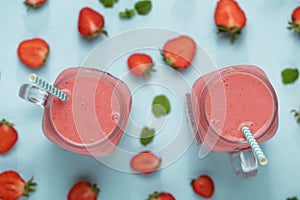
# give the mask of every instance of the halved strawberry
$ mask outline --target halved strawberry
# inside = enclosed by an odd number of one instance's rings
[[[296,7],[293,12],[292,15],[292,21],[289,22],[289,26],[288,29],[291,30],[295,30],[295,32],[300,33],[300,6],[298,7]]]
[[[215,22],[215,23],[218,29],[218,33],[228,33],[230,36],[232,44],[241,34],[242,30],[246,24],[246,16],[244,12],[240,7],[236,1],[232,0],[220,0],[218,1],[214,16]]]
[[[101,14],[91,8],[85,7],[80,10],[78,22],[78,30],[81,35],[85,37],[92,38],[96,37],[97,36],[101,33],[105,35],[107,35],[107,32],[103,29],[105,21],[103,16]]]
[[[34,187],[37,185],[34,181],[33,183],[33,178],[32,178],[27,182],[25,182],[22,178],[17,172],[10,170],[4,172],[0,174],[0,199],[5,200],[15,200],[22,196],[26,196],[28,197],[31,193],[35,191]]]
[[[46,61],[49,53],[49,46],[45,40],[38,38],[32,38],[34,39],[25,40],[20,43],[17,50],[19,59],[26,65],[32,68],[38,68],[42,66]]]
[[[197,178],[192,180],[191,184],[193,189],[195,193],[205,198],[209,198],[213,195],[214,191],[214,185],[213,181],[209,176],[205,175],[201,175]]]
[[[78,182],[74,185],[73,185],[68,194],[68,200],[96,200],[99,194],[100,190],[97,186],[96,184],[90,184],[89,182],[81,181],[79,182]]]
[[[150,77],[151,72],[154,72],[155,70],[153,68],[154,65],[152,59],[149,55],[145,54],[137,53],[131,54],[127,61],[128,67],[131,73],[136,76],[143,76],[146,78]]]
[[[146,174],[151,173],[155,171],[159,168],[161,161],[162,160],[150,151],[143,151],[133,156],[130,162],[130,165],[132,169],[140,173]]]
[[[24,2],[27,6],[32,7],[38,7],[42,5],[47,1],[45,0],[25,0],[25,2]]]
[[[162,53],[163,56],[165,61],[170,65],[176,69],[183,69],[188,67],[191,63],[194,58],[196,51],[197,47],[196,44],[193,39],[188,36],[183,35],[176,38],[170,40],[166,42],[163,48]]]
[[[0,122],[0,154],[2,154],[6,153],[16,144],[18,137],[17,131],[13,128],[13,124],[11,123],[10,123],[4,119],[1,121]]]
[[[148,200],[176,200],[172,194],[165,192],[155,192],[153,193],[148,196]]]

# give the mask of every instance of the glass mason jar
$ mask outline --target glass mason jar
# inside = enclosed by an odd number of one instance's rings
[[[264,72],[256,66],[234,66],[218,70],[205,75],[196,80],[193,86],[191,94],[187,94],[187,102],[190,122],[197,141],[200,146],[199,156],[203,157],[211,151],[220,152],[229,152],[234,170],[239,175],[246,177],[254,176],[257,172],[258,166],[257,161],[251,150],[250,146],[243,134],[241,130],[242,126],[248,126],[251,130],[258,143],[262,143],[270,139],[276,133],[278,126],[278,101],[275,91]]]
[[[105,72],[96,69],[76,67],[78,68],[69,68],[61,72],[53,85],[68,96],[68,100],[64,102],[40,88],[36,86],[28,84],[21,85],[19,96],[28,101],[36,103],[44,108],[44,113],[42,123],[43,132],[48,139],[59,146],[73,152],[89,156],[100,157],[111,154],[115,150],[121,139],[128,121],[132,102],[130,90],[122,81]]]

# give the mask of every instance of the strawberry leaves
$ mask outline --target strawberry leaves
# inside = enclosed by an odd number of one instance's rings
[[[293,21],[287,23],[290,25],[286,28],[289,30],[293,30],[298,33],[300,33],[300,24],[295,22],[291,22]]]
[[[225,33],[229,34],[231,43],[233,44],[240,36],[242,33],[242,29],[240,28],[234,27],[228,28],[222,25],[217,25],[218,30],[218,34]]]
[[[28,181],[27,181],[24,187],[24,194],[23,196],[29,197],[30,193],[36,192],[35,191],[35,187],[37,186],[37,183],[35,182],[33,182],[33,177]]]

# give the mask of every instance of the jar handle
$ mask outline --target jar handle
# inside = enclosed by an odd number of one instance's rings
[[[29,84],[23,84],[20,88],[19,92],[19,96],[23,99],[27,101],[32,102],[42,107],[44,107],[46,103],[47,98],[49,94],[49,93],[42,89],[36,86]]]
[[[234,170],[236,174],[244,178],[246,178],[251,177],[256,175],[258,170],[258,164],[257,160],[255,156],[251,150],[247,150],[249,151],[235,152],[233,152],[229,153],[231,160],[232,165]]]

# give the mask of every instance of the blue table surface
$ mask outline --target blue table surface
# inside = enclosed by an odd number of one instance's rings
[[[300,177],[299,171],[300,167],[300,138],[299,125],[289,110],[300,108],[300,93],[296,92],[299,87],[299,81],[289,85],[283,85],[281,79],[281,70],[288,67],[297,68],[299,64],[300,36],[286,29],[292,11],[300,2],[295,0],[286,1],[274,0],[237,1],[247,14],[247,24],[241,37],[232,46],[228,39],[217,35],[213,17],[216,1],[194,0],[183,1],[175,0],[153,1],[153,8],[147,16],[136,16],[129,20],[121,20],[118,16],[118,12],[134,5],[135,1],[125,1],[121,0],[111,9],[106,9],[96,0],[76,1],[69,1],[49,0],[44,6],[39,9],[28,10],[22,1],[10,1],[2,2],[0,8],[0,76],[0,118],[4,118],[14,123],[19,135],[18,143],[8,154],[0,156],[0,172],[11,169],[19,172],[26,181],[33,176],[38,185],[35,193],[31,194],[30,200],[45,199],[65,199],[70,188],[76,181],[85,180],[98,184],[101,189],[99,199],[110,199],[114,200],[125,199],[135,200],[146,199],[149,193],[156,191],[167,191],[173,193],[176,199],[182,200],[203,199],[194,194],[190,186],[190,180],[202,174],[208,174],[213,178],[215,185],[215,193],[211,199],[228,200],[249,200],[256,199],[283,200],[289,197],[300,195],[299,183]],[[63,69],[76,66],[81,66],[91,51],[104,41],[126,31],[146,27],[153,27],[171,30],[192,36],[200,46],[205,49],[218,68],[243,64],[257,65],[265,71],[276,91],[279,101],[279,126],[276,136],[261,145],[269,159],[269,164],[260,168],[257,176],[249,179],[242,179],[236,176],[232,169],[227,153],[211,153],[201,161],[197,156],[199,148],[195,142],[173,163],[150,175],[143,175],[119,171],[102,163],[98,159],[75,154],[58,147],[47,140],[43,134],[41,127],[42,109],[34,105],[21,100],[18,96],[19,87],[26,82],[30,73],[36,73],[52,82]],[[19,42],[34,37],[41,37],[49,43],[51,50],[46,64],[39,69],[31,69],[23,65],[19,60],[16,52]],[[104,15],[106,22],[105,27],[109,34],[109,38],[101,36],[92,41],[87,41],[80,36],[77,30],[78,11],[85,6],[91,7]],[[126,146],[123,140],[121,145]]]

